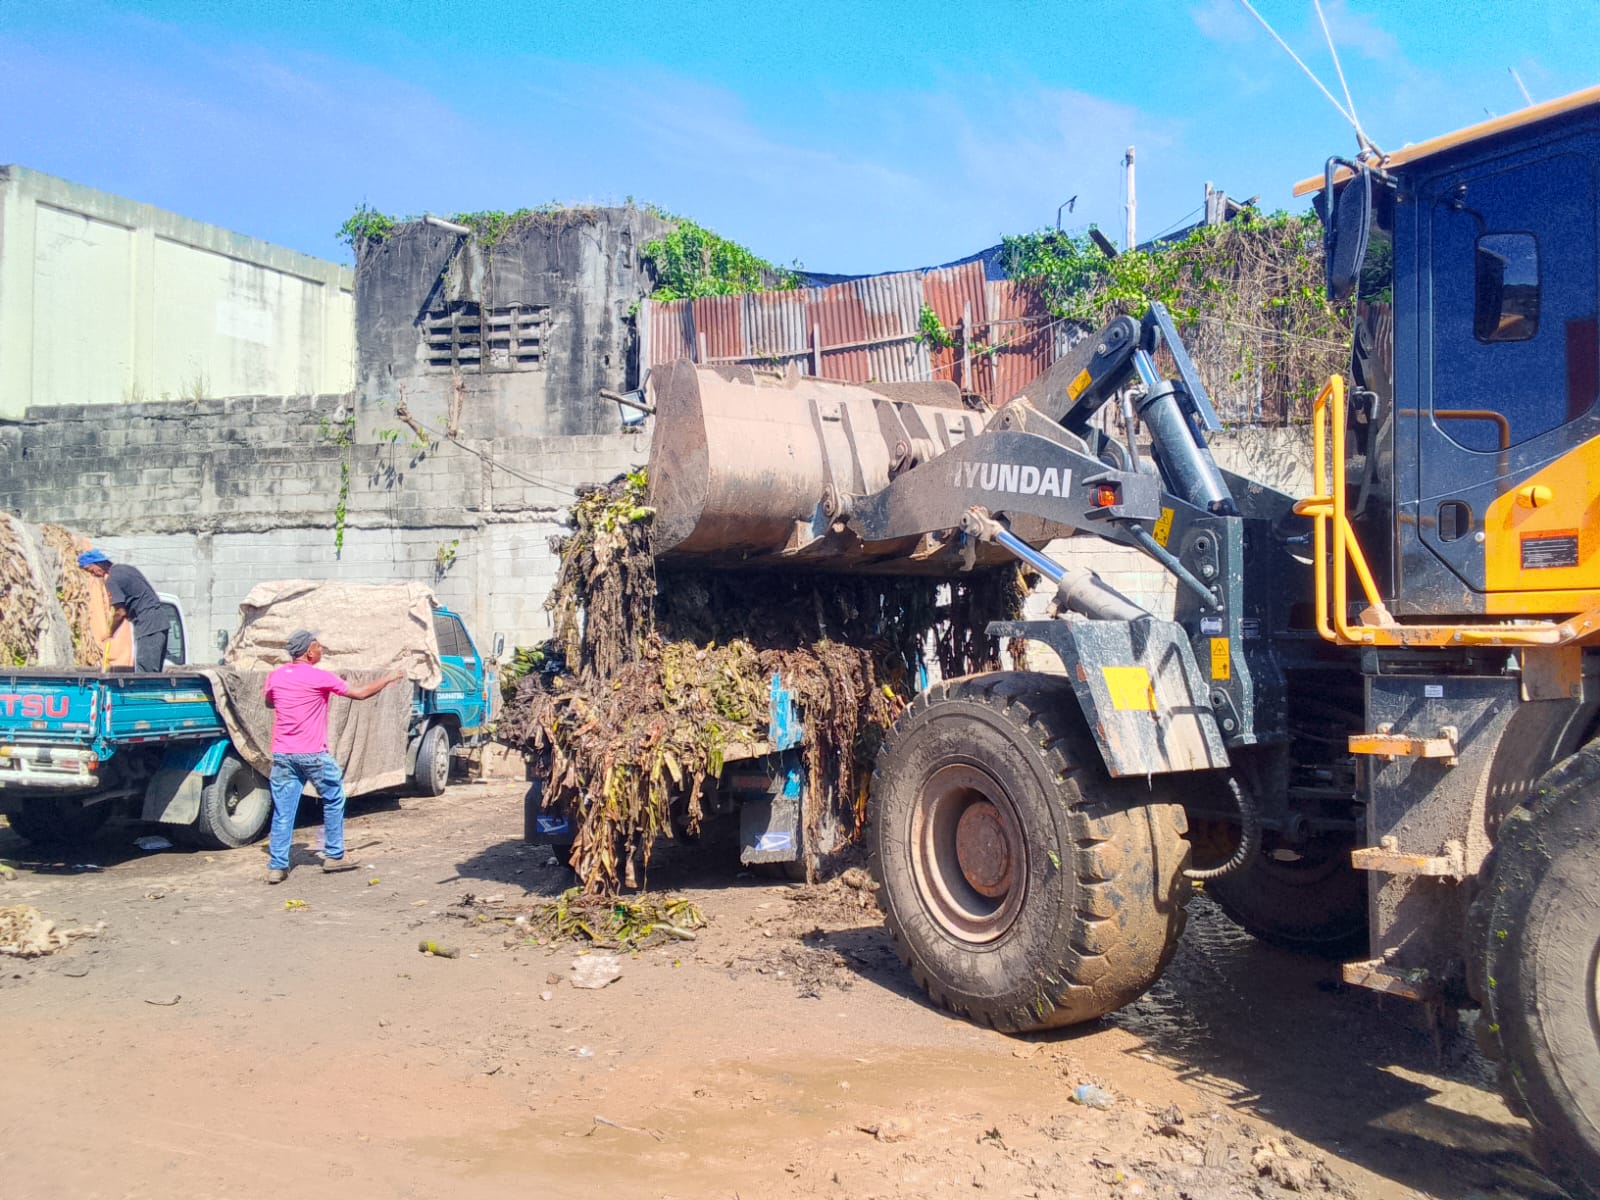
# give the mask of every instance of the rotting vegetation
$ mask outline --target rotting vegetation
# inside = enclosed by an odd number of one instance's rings
[[[0,666],[64,665],[99,666],[101,649],[92,634],[91,586],[89,577],[75,567],[77,548],[71,532],[59,526],[26,527],[8,514],[0,513]],[[63,627],[70,638],[71,665],[49,653],[53,642],[65,647],[54,635]]]
[[[626,883],[635,863],[641,883],[656,839],[696,834],[703,816],[702,799],[729,759],[753,755],[769,744],[770,683],[775,675],[796,699],[803,727],[804,825],[808,839],[832,823],[850,840],[860,832],[873,760],[885,730],[917,690],[928,654],[947,677],[999,666],[999,646],[984,632],[987,621],[1017,614],[1026,591],[1026,578],[1015,568],[984,571],[945,586],[934,579],[686,569],[657,564],[651,554],[645,475],[641,471],[580,495],[571,512],[573,533],[552,543],[562,565],[548,604],[556,627],[539,670],[522,678],[498,728],[498,739],[532,754],[545,785],[543,804],[572,816],[576,827],[570,862],[587,892],[608,892]]]

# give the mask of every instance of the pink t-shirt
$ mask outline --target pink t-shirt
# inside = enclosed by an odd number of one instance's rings
[[[275,669],[264,684],[264,695],[274,708],[272,750],[273,754],[313,754],[328,751],[327,712],[331,695],[346,695],[349,687],[339,676],[307,663],[293,662]]]

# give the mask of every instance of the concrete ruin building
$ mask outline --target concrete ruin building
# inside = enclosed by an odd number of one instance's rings
[[[195,662],[213,658],[249,587],[264,578],[408,579],[428,583],[487,641],[498,631],[513,645],[540,641],[549,627],[542,605],[556,571],[548,539],[559,532],[576,488],[642,464],[649,450],[641,434],[623,432],[616,406],[599,402],[599,388],[626,390],[638,382],[631,314],[649,288],[638,248],[671,226],[635,208],[557,210],[512,221],[492,243],[422,223],[404,224],[383,240],[358,244],[355,271],[19,168],[0,176],[0,507],[29,521],[61,523],[89,535],[114,556],[136,564],[186,607]],[[330,311],[316,354],[308,354],[305,312]],[[67,285],[86,295],[115,295],[115,302],[67,304]],[[335,294],[353,296],[353,324],[340,325]],[[175,391],[154,364],[185,362],[177,377]],[[238,349],[246,334],[263,340],[256,361]],[[326,301],[319,309],[304,298],[318,279]],[[152,308],[184,318],[143,325]],[[235,370],[234,361],[281,364]]]

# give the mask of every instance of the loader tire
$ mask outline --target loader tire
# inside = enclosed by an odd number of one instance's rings
[[[267,783],[252,767],[230,752],[223,759],[216,774],[202,789],[198,814],[185,840],[202,848],[219,849],[238,848],[259,840],[269,829],[273,811],[272,797]]]
[[[936,1004],[1004,1032],[1021,1032],[1087,1021],[1127,1004],[1148,989],[1167,965],[1183,928],[1190,884],[1182,877],[1188,852],[1182,807],[1154,801],[1143,779],[1124,783],[1108,779],[1068,680],[1021,672],[997,672],[938,683],[907,708],[888,735],[877,762],[871,809],[873,864],[887,925],[902,959]]]
[[[1347,838],[1329,837],[1292,849],[1267,844],[1251,862],[1235,873],[1205,882],[1204,890],[1233,922],[1261,941],[1307,954],[1338,960],[1365,956],[1368,947],[1367,874],[1353,868],[1349,856],[1354,844]]]
[[[29,842],[37,844],[77,844],[89,841],[111,816],[112,805],[106,802],[87,804],[75,799],[54,799],[42,798],[29,801],[20,809],[7,814],[7,820],[14,831]]]
[[[1600,1198],[1600,746],[1590,746],[1544,776],[1537,801],[1515,810],[1500,826],[1486,888],[1475,905],[1473,922],[1480,934],[1483,969],[1471,975],[1483,1007],[1478,1023],[1487,1052],[1501,1062],[1501,1082],[1512,1108],[1530,1119],[1548,1172],[1575,1196]]]

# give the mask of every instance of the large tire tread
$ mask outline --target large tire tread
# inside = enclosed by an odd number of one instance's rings
[[[1064,796],[1076,789],[1080,801],[1065,808],[1069,846],[1058,850],[1078,879],[1070,930],[1056,962],[1042,964],[1036,994],[1023,1003],[1016,998],[990,1000],[954,994],[923,964],[891,907],[885,886],[878,892],[897,954],[936,1004],[978,1023],[1011,1033],[1058,1027],[1094,1019],[1129,1003],[1147,990],[1171,959],[1185,923],[1188,886],[1182,875],[1186,850],[1181,806],[1138,799],[1130,787],[1108,779],[1068,680],[1016,671],[951,679],[934,685],[909,705],[886,738],[874,779],[874,793],[884,786],[883,766],[907,730],[938,705],[966,702],[985,705],[1027,734]],[[1158,874],[1156,904],[1125,894],[1152,862]],[[874,870],[883,885],[883,864],[875,861]]]
[[[1499,1062],[1508,1106],[1531,1121],[1549,1172],[1576,1197],[1600,1197],[1600,1029],[1595,1012],[1596,962],[1600,949],[1600,745],[1591,745],[1544,777],[1536,800],[1513,811],[1501,824],[1482,888],[1469,914],[1469,987],[1484,1005],[1477,1024],[1478,1039],[1487,1056]]]

